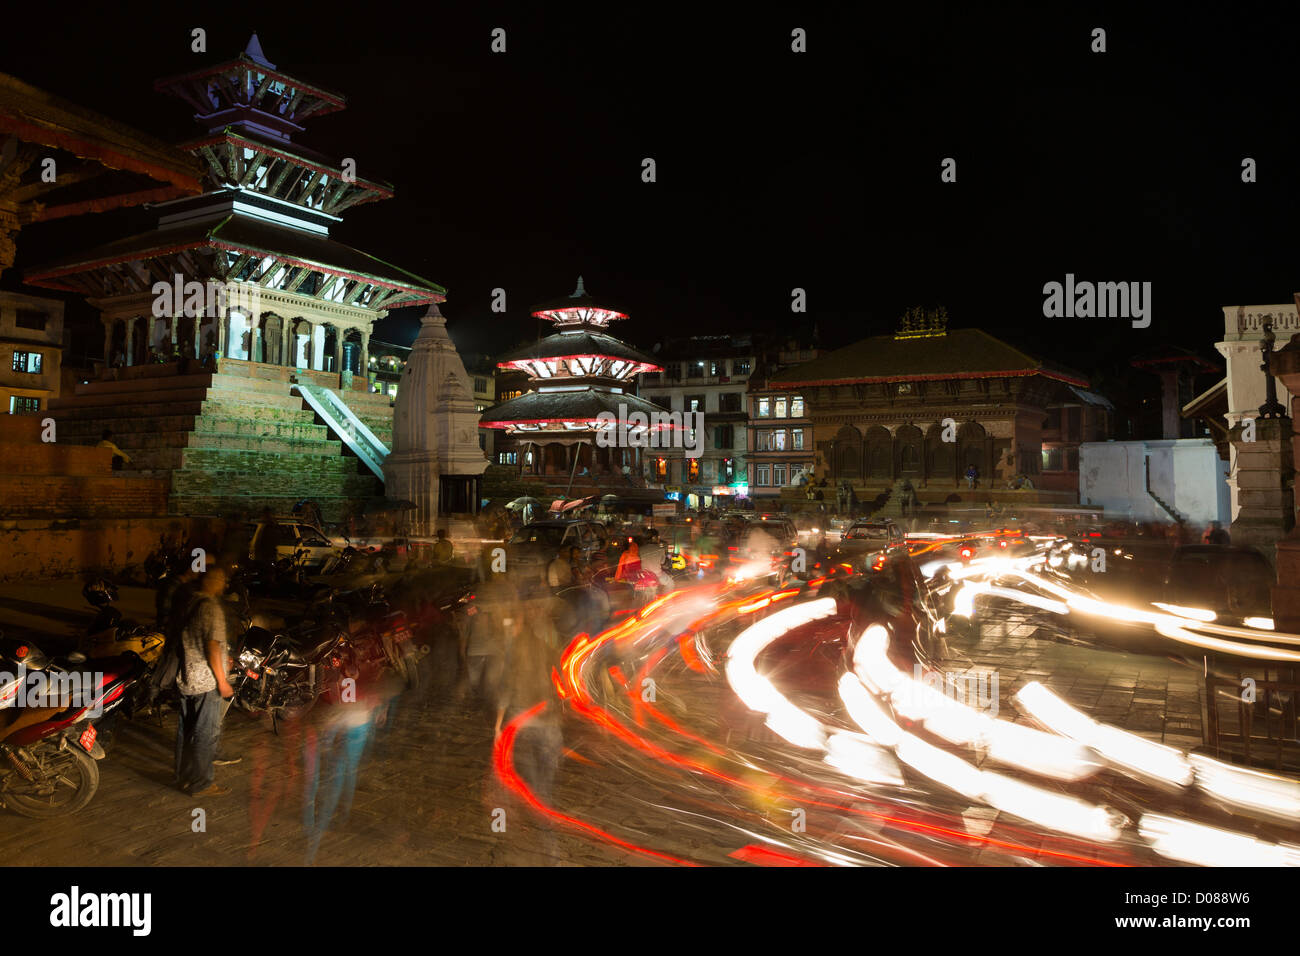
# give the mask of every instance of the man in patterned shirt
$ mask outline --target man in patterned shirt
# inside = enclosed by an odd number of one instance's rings
[[[180,633],[182,654],[176,684],[181,703],[176,746],[176,777],[180,788],[195,796],[217,796],[229,793],[229,788],[215,785],[213,765],[219,743],[224,699],[234,695],[228,679],[227,623],[222,598],[227,582],[227,572],[223,566],[212,566],[201,576],[197,593],[186,612],[184,625]]]

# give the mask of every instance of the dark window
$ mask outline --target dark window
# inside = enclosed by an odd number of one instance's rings
[[[714,447],[718,449],[730,449],[734,447],[734,437],[733,426],[729,425],[719,425],[714,428],[715,442]]]
[[[719,411],[724,412],[737,412],[741,411],[742,403],[742,398],[741,393],[723,393],[719,395]]]
[[[651,403],[656,405],[663,409],[672,410],[672,395],[652,395],[647,397]]]
[[[749,359],[738,359],[733,361],[733,374],[739,376],[750,374],[751,368],[751,363]]]
[[[1073,406],[1066,409],[1066,434],[1062,437],[1066,440],[1077,441],[1081,439],[1081,408],[1078,406]]]
[[[16,327],[22,329],[44,331],[47,326],[47,317],[45,313],[37,311],[19,309],[16,314]]]

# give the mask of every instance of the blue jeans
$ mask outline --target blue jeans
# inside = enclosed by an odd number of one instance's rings
[[[175,767],[177,783],[181,788],[196,792],[211,786],[214,781],[213,761],[216,756],[220,739],[223,710],[223,699],[217,689],[202,694],[181,696],[175,756]]]

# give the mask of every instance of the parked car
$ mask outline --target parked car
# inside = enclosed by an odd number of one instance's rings
[[[249,558],[253,559],[257,554],[263,536],[269,533],[276,535],[275,547],[277,559],[293,559],[301,550],[304,570],[311,572],[318,571],[338,557],[349,545],[348,539],[339,535],[328,535],[320,529],[301,521],[289,519],[281,520],[277,519],[273,528],[265,522],[260,521],[255,523],[250,543]]]
[[[841,540],[835,547],[833,560],[838,563],[849,563],[857,570],[866,570],[877,564],[879,559],[905,550],[905,537],[901,529],[891,521],[856,521],[843,535]]]
[[[546,519],[525,525],[515,531],[506,544],[508,567],[514,570],[533,568],[544,574],[546,565],[561,551],[570,547],[578,547],[584,558],[589,560],[596,552],[603,552],[609,547],[609,537],[606,527],[600,522],[584,519]]]

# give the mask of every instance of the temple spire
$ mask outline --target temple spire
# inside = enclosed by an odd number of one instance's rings
[[[571,297],[574,298],[581,298],[587,295],[584,285],[583,277],[580,275],[577,281],[577,286]]]
[[[276,69],[275,64],[271,63],[265,56],[257,34],[254,31],[244,51],[244,54],[260,65],[272,70]]]

